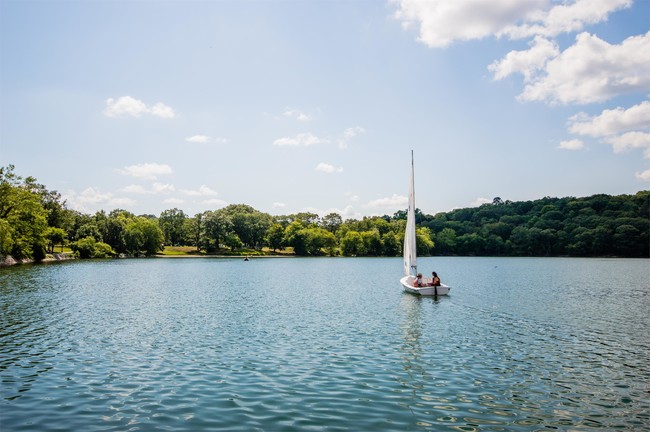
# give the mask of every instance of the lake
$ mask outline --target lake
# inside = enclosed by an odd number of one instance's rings
[[[169,258],[81,261],[0,268],[0,376],[1,382],[0,427],[2,431],[124,430],[141,431],[223,430],[234,431],[385,431],[574,430],[648,430],[650,418],[650,261],[629,259],[420,258],[418,267],[426,276],[435,270],[452,289],[450,297],[422,298],[401,292],[402,258],[261,258],[257,259]]]

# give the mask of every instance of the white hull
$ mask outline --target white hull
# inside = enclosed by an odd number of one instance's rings
[[[418,287],[413,286],[413,282],[415,278],[411,276],[405,276],[399,280],[400,282],[406,292],[418,295],[432,296],[439,295],[448,295],[449,291],[451,287],[441,283],[441,286],[435,287],[432,286]]]

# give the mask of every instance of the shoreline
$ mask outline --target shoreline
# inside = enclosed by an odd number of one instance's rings
[[[53,253],[51,254],[47,254],[43,260],[35,260],[30,258],[22,259],[15,259],[10,255],[4,256],[0,256],[0,268],[4,267],[8,267],[16,265],[29,264],[34,264],[56,262],[79,259],[70,253]]]
[[[242,255],[214,255],[192,254],[166,255],[162,254],[156,254],[150,257],[155,258],[220,258],[243,259],[248,258],[249,260],[263,258],[294,258],[298,256],[294,255],[248,255],[250,256]]]

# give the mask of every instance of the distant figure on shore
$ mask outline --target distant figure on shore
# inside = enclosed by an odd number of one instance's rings
[[[435,271],[433,272],[432,273],[432,279],[431,286],[436,286],[434,287],[441,286],[441,282],[440,279]]]

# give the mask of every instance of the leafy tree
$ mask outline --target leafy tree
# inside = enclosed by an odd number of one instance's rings
[[[267,237],[266,241],[269,246],[274,252],[282,247],[284,234],[285,234],[285,229],[282,225],[278,223],[274,223],[267,231]]]
[[[10,255],[13,247],[14,242],[12,235],[12,229],[9,222],[5,219],[0,219],[0,256]]]
[[[103,242],[109,245],[118,253],[127,253],[125,234],[128,221],[134,219],[124,214],[118,214],[115,216],[110,216],[100,222],[98,228],[102,236]]]
[[[207,211],[203,213],[201,218],[204,236],[206,241],[205,242],[206,249],[210,249],[210,244],[213,240],[215,249],[219,249],[222,241],[233,232],[233,225],[231,219],[226,213],[227,212],[216,210],[218,211]]]
[[[429,255],[434,248],[435,245],[431,237],[432,235],[430,230],[426,227],[416,228],[416,233],[417,253],[422,256]]]
[[[50,252],[54,252],[54,244],[61,244],[62,247],[66,237],[66,233],[64,229],[60,228],[52,227],[48,227],[45,233],[45,237],[48,241],[49,249]]]
[[[102,241],[103,239],[102,235],[99,228],[94,221],[81,226],[77,229],[75,237],[78,239],[82,239],[88,237],[93,237],[97,241]]]
[[[289,224],[286,229],[283,239],[283,245],[294,248],[294,253],[298,255],[307,255],[308,251],[307,246],[307,236],[304,227],[303,223],[298,221],[294,221]]]
[[[306,253],[313,256],[322,255],[324,251],[330,255],[334,255],[337,244],[336,238],[333,233],[323,228],[318,227],[314,228],[304,228],[297,233],[305,239],[305,243]]]
[[[348,231],[342,238],[340,242],[341,247],[341,251],[344,256],[365,256],[366,252],[365,247],[362,236],[359,232],[355,231]]]
[[[320,220],[319,216],[317,214],[309,212],[301,212],[290,216],[293,221],[297,221],[301,223],[306,226],[314,225],[318,225]]]
[[[617,227],[613,236],[613,249],[616,254],[622,256],[642,256],[642,249],[641,251],[637,240],[642,233],[635,227],[631,225],[622,225]]]
[[[226,236],[224,240],[224,244],[232,250],[241,249],[244,245],[243,243],[236,234],[232,233],[232,234]]]
[[[401,241],[402,235],[390,231],[385,234],[381,237],[381,241],[383,245],[383,247],[381,255],[388,256],[398,256],[402,254],[402,249]]]
[[[321,222],[323,227],[332,233],[336,234],[337,231],[343,223],[342,217],[337,213],[332,212],[323,217]]]
[[[45,257],[45,232],[47,228],[47,211],[42,205],[39,186],[31,176],[23,179],[15,174],[13,164],[7,167],[0,167],[0,218],[6,221],[2,226],[7,230],[0,235],[3,239],[3,249],[9,249],[11,255],[17,258],[32,258],[38,260]]]
[[[173,245],[181,245],[184,241],[184,227],[187,217],[183,211],[176,208],[163,211],[158,219],[159,224],[163,232],[165,243]]]
[[[449,254],[453,253],[456,249],[457,241],[456,233],[454,229],[450,228],[443,228],[439,233],[435,234],[436,252],[442,254]]]
[[[371,256],[381,256],[383,251],[383,245],[380,234],[378,229],[373,229],[368,231],[364,231],[360,233],[364,246],[365,254]]]
[[[109,245],[102,242],[97,242],[94,237],[90,236],[77,241],[71,245],[72,250],[81,258],[106,258],[115,255],[115,253]]]
[[[144,254],[145,255],[153,255],[163,249],[164,236],[156,220],[151,219],[144,217],[137,217],[128,221],[125,231],[125,244],[128,253],[134,255]]]

